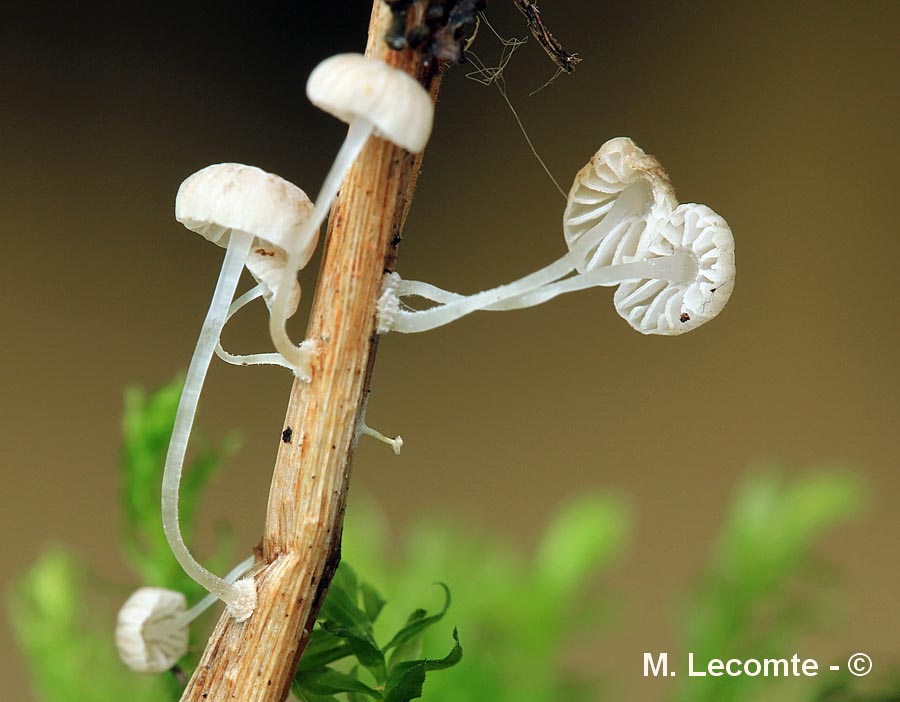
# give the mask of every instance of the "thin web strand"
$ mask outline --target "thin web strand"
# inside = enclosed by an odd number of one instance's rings
[[[485,16],[481,14],[480,19],[491,31],[501,44],[502,48],[498,65],[494,67],[488,67],[475,52],[467,49],[466,56],[472,63],[476,70],[466,74],[467,78],[486,86],[495,86],[514,117],[522,134],[534,157],[563,198],[567,199],[567,195],[538,152],[525,127],[518,113],[509,98],[504,76],[504,72],[516,50],[527,42],[527,39],[507,38],[502,37],[490,23]]]

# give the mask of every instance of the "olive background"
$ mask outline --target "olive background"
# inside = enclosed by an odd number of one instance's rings
[[[528,311],[477,314],[427,335],[389,335],[380,343],[368,423],[407,440],[400,458],[375,441],[361,442],[350,493],[378,500],[397,531],[423,515],[437,513],[529,545],[558,506],[589,489],[627,494],[640,517],[631,550],[602,586],[622,605],[612,628],[586,661],[631,699],[662,699],[669,686],[640,678],[642,651],[674,647],[678,604],[708,552],[729,496],[748,466],[774,458],[793,476],[836,460],[863,476],[873,489],[873,513],[830,537],[821,551],[842,573],[843,602],[829,634],[805,643],[803,654],[823,657],[864,650],[877,661],[900,660],[898,425],[898,263],[897,192],[900,4],[896,2],[544,2],[544,19],[562,41],[585,59],[576,71],[529,97],[555,70],[533,40],[507,66],[508,92],[539,151],[564,188],[605,139],[626,134],[665,164],[681,201],[706,203],[727,218],[736,237],[738,280],[731,302],[719,319],[678,339],[643,337],[615,314],[610,290],[582,291]],[[117,464],[122,390],[131,382],[154,388],[187,366],[221,261],[221,253],[173,221],[173,200],[179,181],[202,166],[219,161],[249,162],[286,177],[315,196],[345,128],[304,100],[304,79],[319,59],[364,47],[368,2],[203,4],[63,3],[5,11],[0,27],[0,225],[3,237],[0,469],[2,473],[0,586],[28,567],[45,544],[62,541],[85,556],[104,579],[133,586],[117,550]],[[399,257],[400,274],[468,293],[517,278],[562,255],[562,200],[534,159],[498,91],[467,79],[464,64],[447,72],[432,138]],[[244,446],[202,504],[206,544],[217,522],[232,522],[239,547],[248,549],[261,535],[270,474],[291,381],[281,369],[235,369],[214,365],[198,420],[208,436],[239,430]],[[228,348],[265,349],[265,316],[260,307],[238,316],[226,331]],[[527,35],[522,19],[507,0],[491,0],[488,15],[500,35]],[[15,654],[0,657],[5,699],[27,699],[22,663]],[[500,43],[483,27],[473,48],[488,65],[499,57]],[[301,276],[309,305],[319,258]],[[6,622],[0,628],[0,651],[13,648]]]

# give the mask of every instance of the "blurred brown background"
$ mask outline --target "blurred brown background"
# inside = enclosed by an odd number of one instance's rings
[[[806,651],[817,656],[864,649],[877,660],[900,660],[898,469],[898,238],[896,185],[900,3],[603,3],[574,0],[544,4],[544,20],[585,60],[576,72],[529,98],[554,69],[533,41],[508,66],[509,93],[541,154],[565,187],[605,139],[628,134],[666,165],[682,201],[707,203],[727,218],[736,235],[740,279],[722,318],[683,338],[646,338],[634,332],[616,315],[607,289],[571,295],[530,311],[476,315],[430,334],[386,337],[381,344],[369,412],[371,425],[407,439],[401,458],[371,441],[362,443],[355,463],[354,493],[374,495],[398,530],[421,514],[437,512],[530,542],[559,503],[586,489],[611,489],[630,495],[641,519],[632,552],[614,577],[632,627],[615,630],[593,663],[632,698],[657,698],[657,687],[639,679],[641,651],[665,649],[674,640],[673,606],[708,551],[727,498],[748,464],[777,456],[799,473],[820,461],[847,460],[875,488],[874,514],[830,540],[827,555],[844,572],[845,606],[837,633]],[[27,567],[46,543],[63,541],[83,553],[106,579],[128,580],[115,544],[118,434],[122,387],[134,381],[153,388],[187,366],[222,255],[172,220],[178,182],[201,166],[225,160],[252,163],[290,179],[314,196],[343,135],[343,126],[306,103],[302,88],[309,70],[327,54],[363,48],[368,3],[303,3],[295,1],[188,7],[62,4],[4,18],[0,30],[0,229],[3,233],[2,328],[2,584]],[[467,293],[516,278],[560,256],[562,200],[537,165],[497,91],[471,82],[464,65],[449,71],[399,263],[401,274]],[[238,428],[245,444],[204,504],[203,524],[231,520],[242,548],[257,542],[262,525],[270,471],[290,382],[281,369],[237,370],[215,365],[198,421],[213,437]],[[236,318],[225,338],[233,349],[265,349],[265,321],[259,309]],[[526,36],[524,25],[508,0],[491,0],[488,16],[502,35]],[[26,699],[24,676],[15,655],[0,657],[5,700]],[[484,30],[473,49],[490,64],[502,47]],[[313,291],[316,262],[302,276],[306,292]],[[0,651],[12,647],[5,623],[0,629]]]

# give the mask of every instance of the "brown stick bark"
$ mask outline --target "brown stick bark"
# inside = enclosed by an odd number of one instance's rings
[[[318,341],[311,383],[293,385],[284,428],[290,443],[280,442],[270,494],[262,560],[255,575],[259,607],[247,622],[239,624],[226,615],[220,621],[183,696],[183,702],[277,702],[285,699],[325,592],[340,559],[340,541],[352,459],[376,351],[375,308],[385,270],[391,268],[422,160],[383,140],[372,138],[348,175],[331,216],[307,336]],[[432,75],[421,55],[413,51],[390,51],[383,40],[393,20],[389,7],[380,0],[374,0],[366,55],[382,59],[422,80],[436,97],[440,76]],[[415,3],[409,14],[410,26],[422,22],[422,3]]]

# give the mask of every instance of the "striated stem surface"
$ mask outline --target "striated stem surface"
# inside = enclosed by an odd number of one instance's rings
[[[287,697],[293,676],[331,578],[340,560],[340,542],[357,422],[367,393],[377,344],[375,308],[385,269],[392,269],[401,232],[409,207],[422,159],[380,139],[372,138],[347,176],[331,217],[307,335],[316,345],[310,384],[294,383],[283,429],[289,442],[280,442],[270,494],[261,562],[253,575],[258,589],[258,608],[248,621],[241,624],[226,616],[220,620],[182,699],[186,702],[279,702]],[[386,61],[416,77],[436,96],[440,80],[417,51],[390,51],[384,40],[393,19],[388,5],[375,0],[370,24],[367,54]],[[423,3],[417,1],[408,13],[410,25],[422,22]]]

